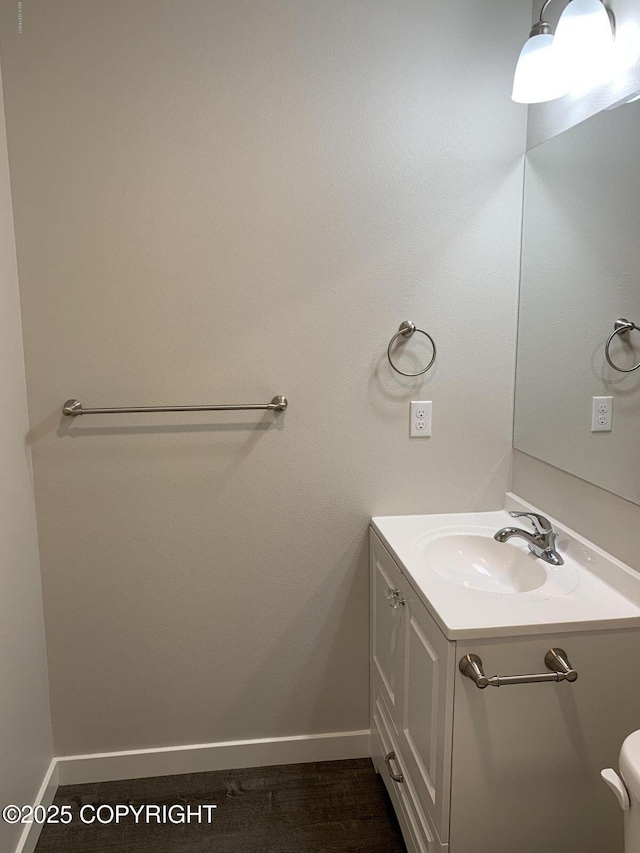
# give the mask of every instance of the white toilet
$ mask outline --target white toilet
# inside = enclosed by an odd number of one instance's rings
[[[613,790],[625,814],[625,853],[640,853],[640,731],[636,731],[627,737],[622,746],[619,759],[620,776],[614,769],[606,769],[601,772],[602,778]]]

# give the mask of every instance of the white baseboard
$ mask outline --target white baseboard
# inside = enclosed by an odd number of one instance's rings
[[[357,731],[192,745],[99,754],[62,757],[57,759],[58,785],[88,783],[252,767],[369,757],[370,753],[370,730]],[[32,853],[26,848],[17,853]]]
[[[43,806],[47,809],[52,803],[58,786],[57,759],[54,758],[51,763],[48,769],[34,803],[33,806]],[[41,824],[34,823],[26,825],[17,846],[15,853],[34,853],[42,828]]]

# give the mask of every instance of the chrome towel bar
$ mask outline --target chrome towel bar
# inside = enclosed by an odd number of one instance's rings
[[[484,673],[482,661],[476,654],[467,654],[459,661],[459,668],[463,675],[473,681],[478,689],[484,689],[489,686],[494,687],[545,682],[559,682],[563,681],[574,682],[578,679],[578,673],[571,665],[565,651],[559,648],[553,648],[546,653],[544,660],[545,664],[550,671],[546,673],[487,677]]]
[[[63,415],[73,417],[90,414],[150,413],[165,412],[187,412],[220,411],[269,410],[277,412],[284,412],[289,404],[285,396],[276,396],[266,404],[209,405],[158,407],[124,407],[102,408],[83,408],[82,404],[77,399],[70,399],[65,402],[62,411]]]

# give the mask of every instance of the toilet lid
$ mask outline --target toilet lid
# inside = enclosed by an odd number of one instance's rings
[[[620,772],[627,787],[635,799],[640,799],[640,731],[636,731],[627,737],[622,746],[620,754]]]

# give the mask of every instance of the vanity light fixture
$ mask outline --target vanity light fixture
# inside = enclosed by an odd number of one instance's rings
[[[571,0],[561,15],[554,38],[554,46],[562,67],[561,71],[570,90],[603,82],[614,41],[614,19],[601,0]]]
[[[568,87],[561,75],[562,68],[554,50],[554,38],[550,25],[544,18],[551,0],[546,0],[542,8],[539,21],[533,26],[528,40],[523,47],[519,57],[515,73],[512,98],[516,102],[525,104],[547,102],[561,97],[567,93]]]
[[[571,0],[563,12],[554,36],[545,16],[551,0],[546,0],[542,7],[539,20],[534,26],[521,52],[516,69],[512,97],[514,101],[527,104],[547,102],[566,95],[571,89],[587,80],[592,80],[594,72],[602,73],[614,36],[614,19],[601,0]]]

